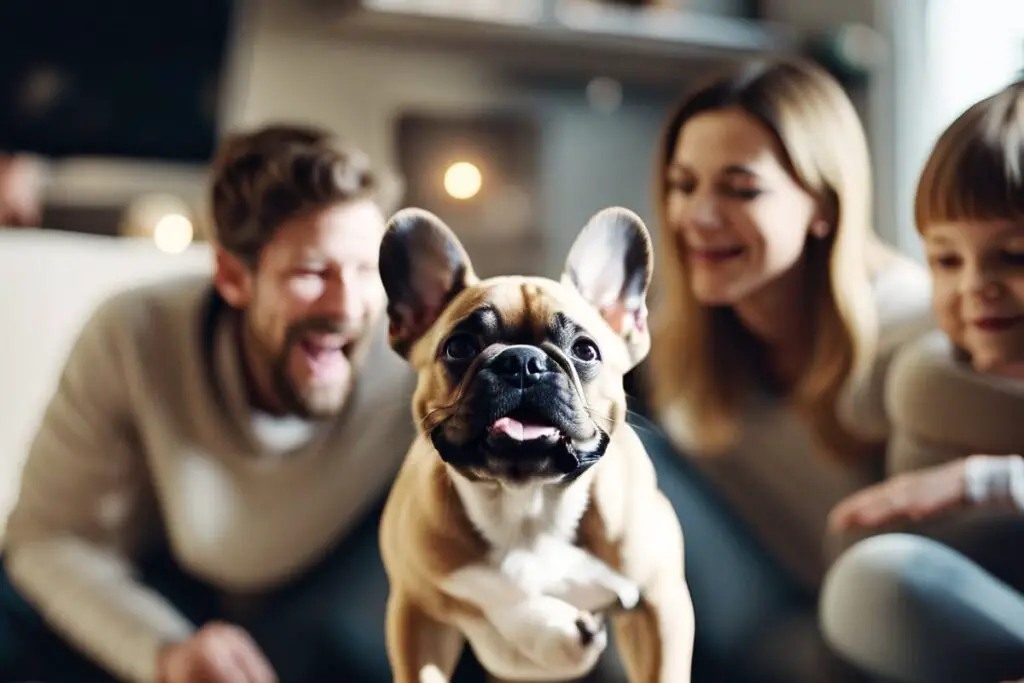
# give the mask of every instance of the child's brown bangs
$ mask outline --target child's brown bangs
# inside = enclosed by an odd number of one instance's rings
[[[919,231],[934,223],[969,221],[983,222],[1024,219],[1024,97],[1024,92],[1018,83],[971,107],[940,137],[921,175],[915,200],[915,220]]]

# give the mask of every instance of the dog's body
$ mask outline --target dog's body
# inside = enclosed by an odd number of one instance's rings
[[[388,649],[395,683],[447,683],[466,641],[492,676],[511,681],[573,680],[590,670],[607,644],[604,611],[613,610],[619,648],[633,683],[689,683],[694,618],[683,576],[683,536],[673,510],[657,488],[653,468],[638,437],[626,423],[622,377],[649,349],[644,298],[651,274],[649,240],[640,220],[624,210],[609,210],[595,216],[574,245],[563,282],[516,276],[477,281],[457,240],[435,216],[408,209],[393,217],[381,251],[381,274],[388,292],[392,345],[421,372],[412,410],[421,428],[389,496],[381,525],[381,549],[390,584],[387,624]]]

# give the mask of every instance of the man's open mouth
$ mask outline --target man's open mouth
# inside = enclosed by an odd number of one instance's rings
[[[321,376],[333,376],[346,362],[354,346],[355,340],[349,336],[337,334],[305,334],[297,344],[314,375]]]

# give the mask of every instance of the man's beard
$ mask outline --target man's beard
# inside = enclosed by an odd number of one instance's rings
[[[350,361],[351,347],[355,346],[361,334],[361,328],[333,319],[320,317],[306,319],[293,324],[286,331],[285,338],[278,352],[274,353],[249,322],[249,334],[262,350],[261,355],[269,362],[271,389],[285,411],[306,419],[325,419],[337,416],[346,404],[345,399],[351,385],[351,375],[347,385],[330,391],[341,395],[325,402],[310,392],[305,392],[289,370],[289,360],[305,335],[312,333],[329,334],[339,334],[352,337],[354,341],[342,349],[346,363]]]

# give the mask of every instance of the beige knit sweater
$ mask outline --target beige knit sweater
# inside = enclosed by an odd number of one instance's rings
[[[752,529],[774,555],[809,588],[818,587],[828,563],[824,548],[828,512],[839,500],[882,477],[881,461],[851,468],[816,452],[807,426],[788,404],[764,395],[751,401],[742,419],[739,440],[735,447],[723,455],[703,457],[694,450],[686,410],[680,405],[662,412],[659,422],[685,457],[689,456],[706,473],[727,502]],[[901,348],[933,327],[930,309],[930,280],[925,269],[901,260],[879,274],[873,286],[879,323],[879,346],[872,370],[864,382],[852,382],[843,388],[839,408],[844,423],[866,437],[884,440],[890,435],[892,426],[885,402],[885,387],[891,361]]]
[[[1024,510],[1024,459],[1019,454],[1024,447],[1024,381],[978,372],[966,363],[955,358],[953,345],[941,331],[936,330],[904,348],[894,362],[887,392],[888,408],[893,417],[894,429],[889,443],[888,472],[894,475],[966,457],[967,498],[974,504],[997,513],[1002,506]]]
[[[409,402],[415,376],[402,360],[388,348],[381,328],[368,348],[354,393],[342,418],[320,424],[256,414],[247,405],[234,328],[238,316],[214,297],[208,279],[161,284],[116,296],[95,313],[77,340],[27,459],[19,500],[9,521],[3,556],[11,579],[55,629],[121,679],[143,683],[155,681],[158,649],[166,642],[187,637],[195,627],[158,594],[135,581],[132,558],[164,534],[177,560],[190,572],[231,594],[259,594],[311,566],[389,486],[414,434]]]

